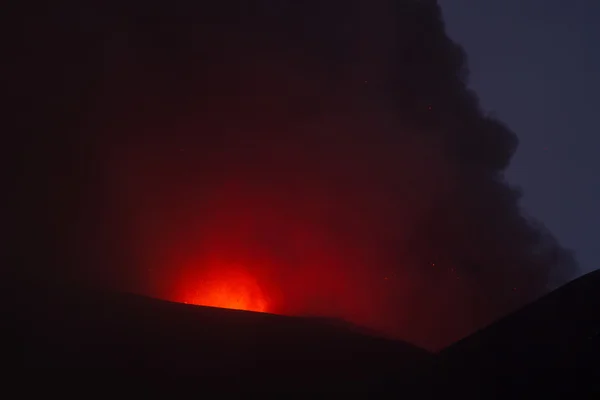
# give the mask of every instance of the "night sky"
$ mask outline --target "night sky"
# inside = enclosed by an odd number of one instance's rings
[[[598,155],[600,148],[600,122],[596,115],[600,105],[600,52],[597,44],[600,39],[600,2],[593,0],[440,0],[448,34],[466,49],[471,73],[470,85],[478,93],[483,107],[493,112],[513,129],[519,137],[520,145],[507,172],[510,181],[522,187],[524,194],[522,203],[528,213],[542,220],[558,237],[565,246],[575,250],[583,273],[600,268],[598,245],[600,241],[600,174],[600,163]]]
[[[446,35],[440,7],[435,0],[339,0],[307,2],[277,0],[155,3],[133,1],[63,2],[42,11],[16,7],[5,85],[13,99],[14,138],[21,146],[16,182],[21,195],[16,232],[23,273],[32,277],[90,283],[175,301],[294,315],[315,315],[340,318],[430,349],[439,349],[531,301],[581,273],[569,247],[579,251],[588,270],[594,261],[592,247],[595,236],[593,158],[598,138],[591,138],[595,86],[583,71],[594,71],[592,57],[585,70],[578,67],[585,51],[571,55],[559,54],[555,41],[520,35],[504,47],[484,35],[495,23],[480,23],[475,13],[460,17],[474,24],[472,29],[458,17],[467,7],[447,11],[451,34],[466,45],[465,51]],[[509,184],[505,173],[521,140],[521,147],[507,178],[523,185],[526,209],[549,227],[521,212],[521,193]],[[507,26],[520,26],[509,11],[496,32],[503,36]],[[577,50],[560,30],[552,32],[564,49]],[[470,82],[482,99],[469,89],[468,51],[474,73]],[[567,249],[552,235],[557,230]]]

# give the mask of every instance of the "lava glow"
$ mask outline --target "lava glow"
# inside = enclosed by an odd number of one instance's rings
[[[195,279],[187,279],[184,283],[183,303],[223,308],[243,310],[259,312],[269,312],[269,303],[267,298],[253,276],[246,271],[243,267],[223,265],[200,277]]]

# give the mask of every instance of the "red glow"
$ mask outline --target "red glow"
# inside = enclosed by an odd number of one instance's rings
[[[123,220],[122,239],[131,249],[132,281],[127,290],[182,303],[295,316],[317,316],[337,318],[395,337],[414,339],[420,331],[410,329],[425,307],[416,307],[413,296],[421,296],[425,283],[414,269],[398,270],[397,261],[411,263],[410,252],[402,248],[386,248],[380,243],[388,243],[390,235],[396,238],[405,226],[414,227],[424,206],[421,196],[415,206],[411,196],[397,201],[378,188],[378,184],[352,163],[324,160],[303,170],[304,159],[282,143],[251,157],[238,147],[198,162],[198,170],[209,171],[206,176],[186,176],[190,159],[175,159],[158,144],[152,145],[146,139],[145,146],[120,147],[113,158],[119,161],[111,170],[116,215]],[[354,174],[353,182],[332,184],[342,172]],[[266,159],[269,163],[247,162],[257,157]],[[321,177],[323,168],[334,171]],[[365,190],[354,190],[354,185],[364,186]],[[355,160],[351,151],[347,159]],[[225,167],[211,169],[212,164]]]
[[[256,279],[243,267],[234,265],[220,265],[209,272],[197,277],[192,277],[185,280],[182,284],[181,297],[181,301],[188,304],[261,312],[269,312],[269,303],[267,298],[264,294]]]

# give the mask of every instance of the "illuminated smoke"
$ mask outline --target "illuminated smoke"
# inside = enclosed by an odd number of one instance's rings
[[[540,225],[522,214],[518,206],[519,192],[505,183],[503,172],[516,148],[517,137],[499,121],[484,114],[474,93],[466,89],[467,70],[464,52],[446,36],[438,7],[433,1],[340,1],[312,2],[266,1],[250,2],[225,1],[174,9],[107,5],[93,25],[101,34],[102,71],[83,130],[85,204],[77,218],[83,228],[77,236],[87,267],[82,274],[121,288],[173,300],[298,315],[321,315],[342,318],[430,348],[440,348],[534,298],[572,274],[575,262]]]

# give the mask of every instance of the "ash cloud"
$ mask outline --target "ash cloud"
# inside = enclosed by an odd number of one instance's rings
[[[57,12],[75,32],[87,33],[85,57],[73,38],[59,45],[91,61],[84,78],[63,77],[77,88],[90,84],[88,92],[64,89],[74,105],[86,99],[76,128],[63,128],[58,134],[68,145],[67,158],[52,171],[75,169],[81,173],[69,175],[65,197],[74,207],[62,214],[74,221],[64,235],[81,250],[71,274],[85,276],[130,290],[172,299],[181,279],[192,276],[214,257],[246,265],[268,293],[277,312],[342,318],[429,348],[439,348],[487,324],[573,276],[577,263],[539,222],[533,221],[519,209],[520,192],[505,181],[503,173],[517,146],[517,136],[500,121],[486,114],[467,85],[468,73],[464,51],[447,37],[436,1],[229,1],[191,6],[157,7],[130,3],[104,4],[92,13],[83,7]],[[53,62],[60,71],[66,59]]]

